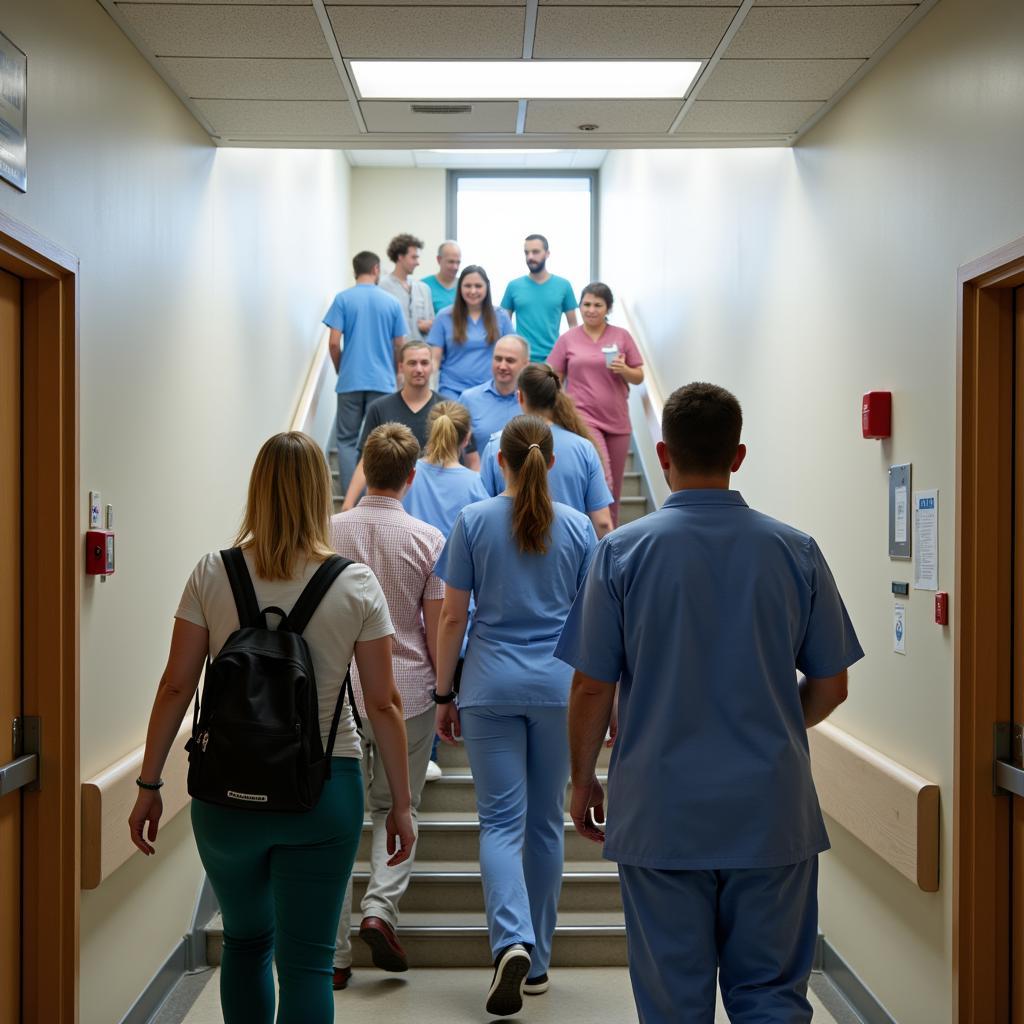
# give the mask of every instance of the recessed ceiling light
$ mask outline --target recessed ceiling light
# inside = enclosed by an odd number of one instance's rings
[[[354,60],[349,63],[362,99],[454,100],[477,99],[538,99],[684,98],[702,64],[698,61],[394,61]]]

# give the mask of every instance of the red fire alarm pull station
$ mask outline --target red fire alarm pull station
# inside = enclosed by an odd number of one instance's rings
[[[862,402],[862,429],[863,437],[867,439],[884,439],[891,436],[892,401],[891,392],[883,391],[872,391],[864,394]]]
[[[115,572],[115,536],[112,530],[89,530],[86,534],[86,573],[104,579]]]
[[[939,592],[935,594],[935,623],[941,625],[947,625],[949,621],[948,598],[948,593],[944,592]]]

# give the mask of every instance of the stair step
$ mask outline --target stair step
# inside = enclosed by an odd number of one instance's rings
[[[642,496],[638,496],[628,497],[624,496],[620,499],[619,508],[619,524],[621,525],[632,522],[644,516],[648,513],[648,508],[647,499]]]
[[[447,967],[486,966],[493,963],[484,913],[447,912],[403,913],[399,928],[399,936],[413,967]],[[554,938],[552,960],[552,967],[585,966],[623,966],[627,965],[624,921],[620,915],[590,912],[568,912],[560,915]],[[223,942],[223,923],[218,914],[206,928],[207,962],[212,966],[220,965]],[[357,937],[358,921],[354,917],[352,926],[354,967],[367,967],[371,965],[369,950]]]
[[[424,786],[420,807],[421,813],[432,812],[465,811],[470,812],[476,808],[475,791],[472,775],[465,769],[452,768],[439,779],[429,783]],[[598,777],[603,785],[607,785],[607,774],[599,772]]]
[[[448,772],[449,768],[456,772],[469,772],[468,759],[464,743],[460,741],[453,745],[446,743],[440,743],[438,749],[438,761],[444,772]],[[599,772],[607,773],[612,752],[611,748],[602,746],[598,759],[597,765]],[[427,783],[428,787],[437,783]]]
[[[626,472],[623,477],[621,493],[621,497],[633,497],[642,496],[642,477],[640,473],[634,472]]]

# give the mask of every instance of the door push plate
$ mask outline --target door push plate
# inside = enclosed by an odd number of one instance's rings
[[[997,795],[1003,794],[1024,797],[1024,726],[1018,723],[1000,722],[994,726],[993,792]]]

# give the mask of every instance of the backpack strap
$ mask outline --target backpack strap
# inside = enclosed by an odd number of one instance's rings
[[[266,621],[260,609],[252,582],[241,548],[234,547],[220,552],[229,580],[234,598],[241,628],[260,626],[266,626]]]
[[[321,564],[302,592],[287,616],[287,623],[290,631],[299,634],[303,632],[316,609],[336,579],[353,562],[338,555],[332,555]]]
[[[362,728],[362,721],[355,702],[351,676],[351,668],[348,668],[345,679],[337,699],[325,752],[325,757],[329,760],[332,755],[340,719],[341,710],[347,693],[356,729],[361,732]]]

